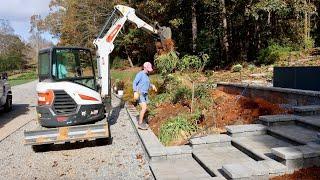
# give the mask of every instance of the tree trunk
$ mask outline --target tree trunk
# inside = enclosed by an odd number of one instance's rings
[[[228,29],[227,22],[226,11],[225,0],[220,0],[220,2],[222,10],[222,15],[221,15],[223,27],[223,46],[225,53],[226,62],[229,62],[229,50],[228,33]]]
[[[196,1],[198,0],[192,0],[192,41],[193,43],[192,50],[194,54],[196,52],[197,42],[196,44],[197,38],[197,17],[196,6],[197,2]]]
[[[130,57],[126,46],[125,45],[125,49],[127,56],[127,58],[129,62],[131,67],[134,67],[131,57]]]

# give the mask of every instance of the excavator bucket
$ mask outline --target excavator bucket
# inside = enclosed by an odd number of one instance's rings
[[[73,126],[54,128],[43,129],[31,131],[25,131],[24,133],[24,137],[25,145],[32,145],[55,144],[62,144],[66,142],[70,142],[72,143],[78,141],[83,141],[87,140],[90,141],[98,139],[109,138],[111,138],[110,135],[109,129],[108,122],[107,123],[103,123],[84,125]]]

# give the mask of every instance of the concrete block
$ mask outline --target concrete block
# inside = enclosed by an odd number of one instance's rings
[[[300,159],[288,159],[284,161],[284,164],[290,169],[294,169],[294,170],[303,168],[304,162],[303,158],[298,158]]]
[[[318,105],[310,105],[306,106],[299,106],[293,107],[293,110],[296,112],[307,112],[314,111],[312,112],[316,111],[320,111],[320,106]]]
[[[296,146],[295,148],[302,152],[303,156],[303,158],[311,158],[320,156],[320,152],[318,150],[314,149],[311,147],[307,145],[302,145],[304,146]]]
[[[181,154],[191,154],[192,152],[192,147],[191,147],[187,145],[182,145],[184,146],[180,146],[181,152]]]
[[[235,179],[242,179],[247,178],[249,177],[251,179],[268,179],[269,172],[267,168],[266,168],[262,165],[254,161],[250,161],[246,162],[234,164],[223,165],[222,168],[222,169],[230,178]]]
[[[251,124],[247,125],[236,125],[226,126],[227,131],[231,134],[235,133],[252,132],[259,131],[263,131],[267,130],[266,126],[259,124]]]
[[[257,131],[249,132],[235,133],[229,135],[232,137],[238,137],[253,136],[262,135],[266,134],[267,131],[265,130],[261,131]]]
[[[268,159],[269,160],[258,161],[257,163],[264,167],[267,171],[268,169],[269,174],[279,175],[284,173],[288,171],[288,168],[284,165],[274,160]]]
[[[190,142],[192,146],[195,145],[206,144],[206,142],[201,138],[194,138],[190,140]]]
[[[182,152],[180,147],[178,146],[172,146],[170,147],[165,147],[165,149],[167,156],[174,155],[180,155]]]
[[[293,147],[280,147],[276,148],[272,148],[271,151],[272,153],[278,157],[279,157],[285,160],[289,160],[303,158],[303,153],[299,150]]]
[[[288,114],[286,115],[273,115],[261,116],[260,115],[259,120],[263,122],[261,123],[267,126],[273,126],[274,124],[281,123],[287,123],[294,122],[298,117],[296,115],[292,115]]]
[[[223,134],[218,134],[214,135],[210,135],[202,137],[201,138],[202,140],[206,142],[206,144],[216,143],[227,142],[231,142],[231,138],[232,139],[230,136]]]
[[[152,158],[158,156],[166,156],[166,152],[164,148],[156,148],[156,147],[154,148],[150,147],[152,148],[147,148],[147,151],[151,159]]]
[[[239,179],[250,178],[252,176],[252,172],[246,167],[239,163],[240,164],[231,164],[223,165],[222,168],[223,172],[227,174],[231,179]]]

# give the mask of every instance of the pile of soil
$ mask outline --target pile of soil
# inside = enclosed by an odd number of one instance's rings
[[[202,110],[203,117],[199,120],[199,124],[200,130],[197,134],[206,135],[202,133],[208,134],[215,133],[221,133],[226,131],[224,126],[231,125],[250,124],[255,123],[259,116],[266,115],[284,114],[289,113],[287,110],[283,109],[277,104],[273,104],[265,100],[259,98],[251,99],[246,97],[229,94],[217,89],[211,91],[210,94],[213,101],[212,105]],[[181,104],[174,104],[166,103],[159,106],[156,110],[156,115],[149,120],[149,126],[158,137],[161,125],[165,123],[170,117],[174,117],[182,113],[186,113],[190,112],[190,106],[184,106]],[[181,140],[177,140],[177,142],[184,142],[182,139]],[[200,129],[206,129],[205,133]]]
[[[314,180],[319,179],[320,171],[320,167],[310,167],[312,168],[301,169],[297,171],[296,171],[292,174],[288,174],[271,178],[271,180]]]

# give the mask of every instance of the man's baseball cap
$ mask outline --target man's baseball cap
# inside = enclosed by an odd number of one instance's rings
[[[144,69],[145,69],[150,72],[154,71],[153,70],[152,65],[150,62],[145,62],[143,65]]]

